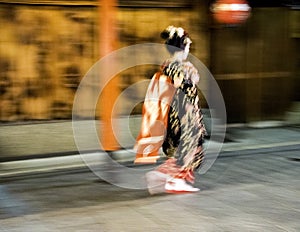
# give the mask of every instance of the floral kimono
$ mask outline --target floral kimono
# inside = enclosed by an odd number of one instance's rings
[[[146,160],[155,161],[159,156],[159,150],[161,146],[163,151],[169,158],[166,162],[156,168],[156,170],[169,175],[175,178],[181,178],[194,183],[194,178],[193,171],[201,166],[204,156],[202,146],[203,142],[203,138],[206,132],[203,122],[203,116],[199,104],[198,90],[196,84],[199,80],[198,70],[188,61],[181,62],[176,60],[167,60],[162,66],[160,72],[156,73],[152,79],[148,89],[143,109],[143,113],[141,131],[138,137],[135,147],[137,152],[136,161],[141,160]]]

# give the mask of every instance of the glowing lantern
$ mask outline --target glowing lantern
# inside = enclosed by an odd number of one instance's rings
[[[216,21],[220,23],[229,24],[240,24],[246,21],[247,19],[250,15],[251,8],[247,3],[245,0],[218,0],[211,6],[211,10]]]

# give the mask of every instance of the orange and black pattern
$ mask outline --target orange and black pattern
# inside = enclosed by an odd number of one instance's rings
[[[177,61],[166,66],[164,74],[169,76],[173,79],[181,75],[183,75],[182,83],[176,91],[171,104],[168,116],[167,134],[163,144],[163,151],[167,156],[176,158],[178,167],[180,166],[180,171],[178,175],[190,175],[191,172],[200,167],[203,161],[204,155],[202,146],[204,137],[206,133],[205,127],[203,123],[203,115],[202,115],[199,101],[198,90],[196,84],[192,82],[192,75],[198,75],[197,71],[191,63],[187,62],[180,63]]]

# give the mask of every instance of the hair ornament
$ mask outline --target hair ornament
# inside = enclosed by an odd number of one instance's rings
[[[184,36],[185,33],[183,28],[179,27],[175,27],[172,25],[168,26],[165,30],[165,32],[169,33],[168,34],[168,37],[165,39],[171,39],[173,38],[175,34],[179,37],[182,38],[180,37]]]

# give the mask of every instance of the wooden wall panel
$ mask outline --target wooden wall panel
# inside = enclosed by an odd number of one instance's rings
[[[232,27],[213,27],[212,32],[211,66],[215,77],[219,82],[225,98],[228,116],[228,122],[248,122],[266,120],[279,120],[283,119],[285,112],[288,108],[291,102],[294,71],[293,70],[293,60],[294,54],[292,40],[289,35],[289,14],[290,12],[288,8],[253,8],[251,18],[243,25]]]

